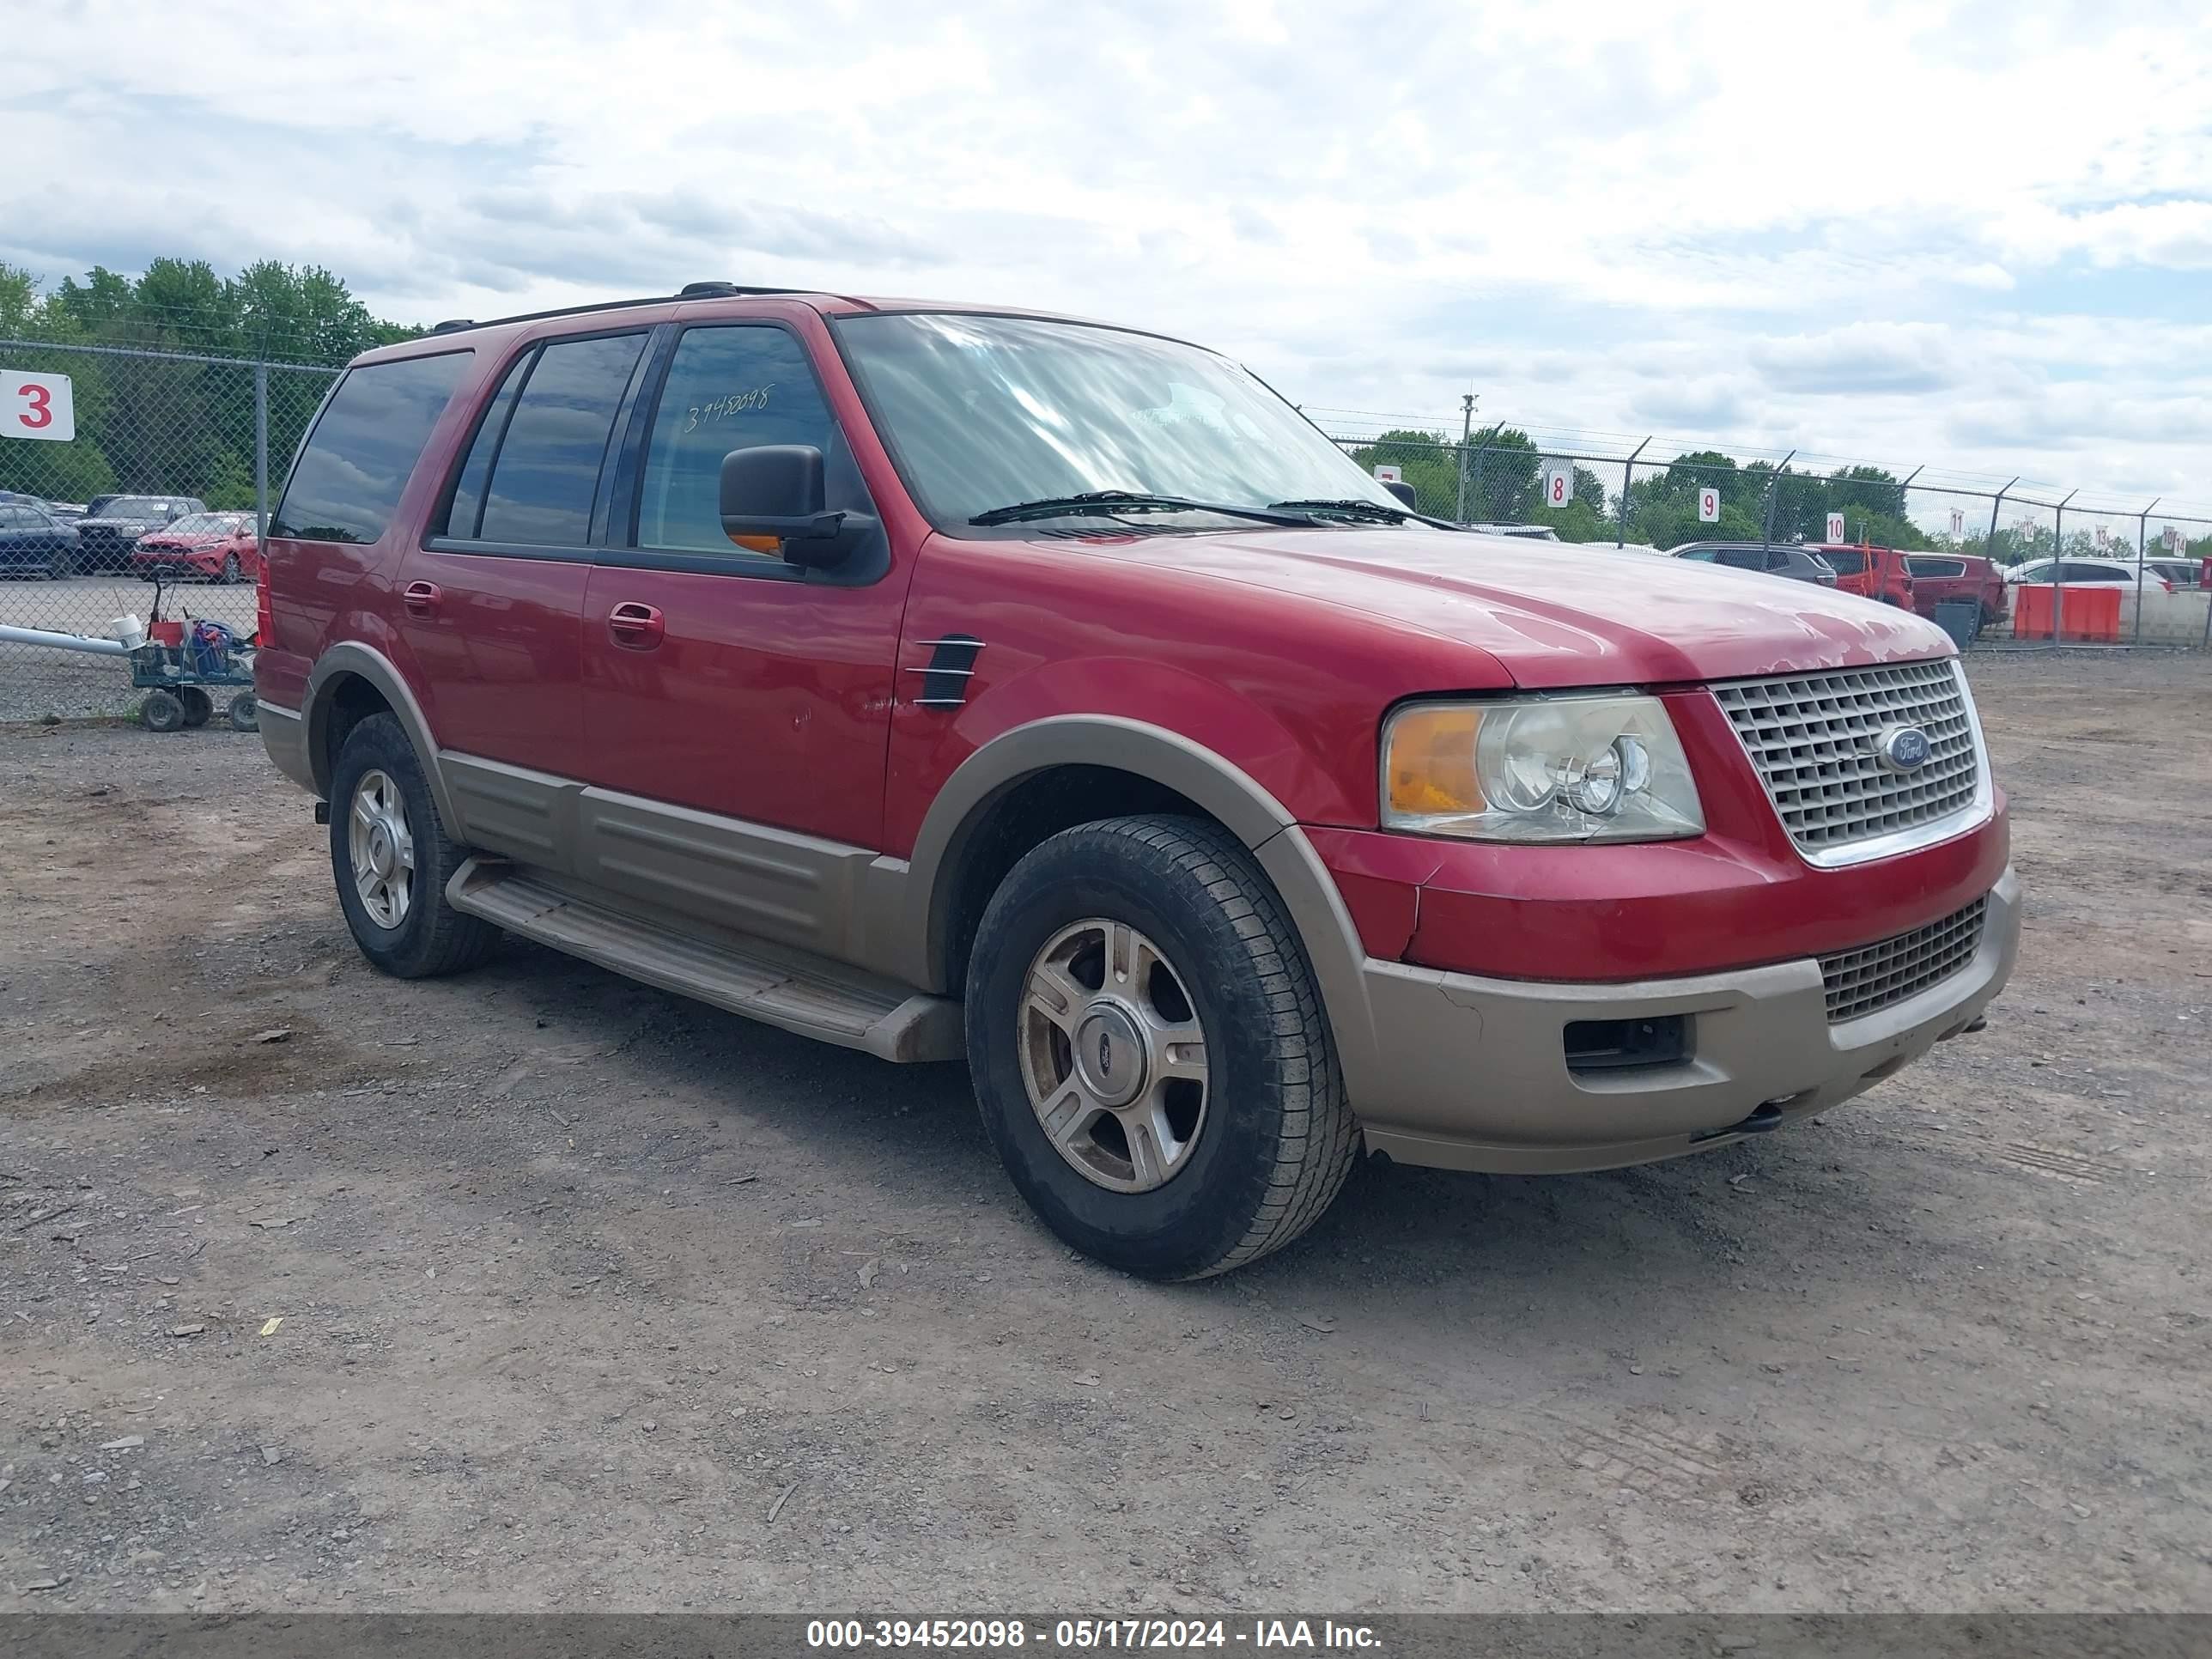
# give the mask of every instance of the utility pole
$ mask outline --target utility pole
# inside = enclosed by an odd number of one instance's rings
[[[1462,396],[1462,437],[1459,455],[1457,498],[1454,521],[1464,525],[1467,521],[1467,501],[1473,412],[1478,399],[1471,392]]]

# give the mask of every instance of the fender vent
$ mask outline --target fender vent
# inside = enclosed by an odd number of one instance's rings
[[[933,650],[928,664],[908,668],[903,672],[923,676],[920,694],[911,700],[916,708],[957,708],[965,706],[976,659],[985,642],[970,635],[950,635],[940,638],[916,642]]]

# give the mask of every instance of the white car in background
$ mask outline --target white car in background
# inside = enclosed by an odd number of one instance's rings
[[[2202,635],[2208,598],[2196,588],[2197,562],[2170,558],[2142,561],[2078,556],[2060,560],[2047,558],[2029,561],[2006,571],[2004,579],[2008,587],[2061,582],[2068,589],[2120,589],[2124,594],[2120,616],[2123,630],[2146,639],[2191,640]],[[2186,566],[2186,584],[2172,580],[2160,567],[2177,564]]]

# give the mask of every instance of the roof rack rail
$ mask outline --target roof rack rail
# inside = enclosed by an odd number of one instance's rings
[[[820,292],[817,289],[744,285],[719,282],[702,282],[686,284],[678,293],[599,301],[487,319],[454,319],[437,325],[430,332],[435,335],[642,307],[669,304],[679,300],[743,296],[768,296]]]

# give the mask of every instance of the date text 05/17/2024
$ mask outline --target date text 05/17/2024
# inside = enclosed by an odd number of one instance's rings
[[[1224,1620],[1061,1618],[1048,1624],[1017,1618],[908,1620],[850,1619],[809,1620],[805,1638],[811,1650],[964,1649],[990,1652],[1034,1647],[1061,1650],[1185,1650],[1242,1647],[1275,1651],[1377,1650],[1380,1638],[1370,1626],[1302,1619],[1258,1619],[1238,1624]]]

